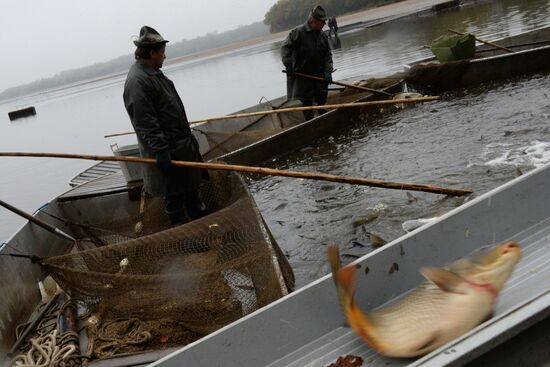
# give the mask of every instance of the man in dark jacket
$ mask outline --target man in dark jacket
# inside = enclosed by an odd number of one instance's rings
[[[326,22],[326,11],[320,6],[316,6],[311,12],[306,23],[293,29],[286,38],[281,49],[282,61],[286,69],[287,79],[287,99],[299,99],[304,106],[312,106],[314,100],[319,106],[327,103],[328,85],[332,82],[333,60],[328,38],[322,30]],[[324,78],[323,82],[293,75],[294,71]],[[313,111],[304,111],[305,120],[313,118]],[[327,111],[319,111],[320,115]]]
[[[174,226],[187,222],[186,211],[189,219],[196,219],[206,214],[205,207],[198,194],[198,188],[204,172],[197,168],[175,167],[170,160],[202,161],[197,141],[191,132],[184,106],[172,82],[160,71],[165,57],[166,40],[154,29],[144,25],[140,31],[140,37],[133,42],[137,47],[135,51],[135,62],[128,73],[123,94],[125,107],[128,113],[137,136],[141,156],[156,158],[157,165],[144,165],[144,190],[154,196],[164,196],[166,212]]]

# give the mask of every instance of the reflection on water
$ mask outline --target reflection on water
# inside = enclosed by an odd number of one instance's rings
[[[517,164],[524,172],[547,161],[549,136],[548,126],[548,76],[541,76],[455,92],[446,96],[443,101],[415,107],[321,140],[274,162],[276,167],[469,188],[481,193],[516,176]],[[413,199],[402,192],[353,186],[275,178],[250,180],[254,194],[275,237],[290,256],[300,286],[326,272],[325,257],[326,243],[340,243],[349,260],[371,250],[364,231],[376,233],[389,240],[402,234],[401,221],[413,218],[434,216],[457,206],[465,200],[415,193]],[[0,150],[64,152],[90,154],[110,154],[110,143],[122,145],[133,142],[135,138],[130,136],[109,140],[103,138],[104,134],[129,130],[130,125],[122,104],[123,74],[98,81],[6,102],[0,106]],[[481,2],[433,15],[417,15],[371,28],[341,34],[342,48],[334,51],[335,79],[380,75],[402,69],[402,64],[430,55],[424,46],[450,28],[474,32],[478,37],[492,39],[536,28],[549,22],[550,0]],[[258,103],[261,97],[274,98],[285,93],[285,80],[280,61],[279,42],[251,47],[231,54],[167,66],[164,71],[174,81],[192,119],[221,115]],[[67,180],[92,162],[42,159],[1,158],[0,198],[31,212],[67,188]],[[0,240],[6,240],[23,221],[0,208]],[[38,116],[9,123],[7,112],[26,105],[35,105]]]

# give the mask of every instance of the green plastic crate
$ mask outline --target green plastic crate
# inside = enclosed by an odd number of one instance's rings
[[[464,35],[457,35],[441,36],[432,42],[431,49],[437,59],[441,62],[455,61],[458,60],[469,59],[473,57],[475,53],[475,36],[471,34]]]

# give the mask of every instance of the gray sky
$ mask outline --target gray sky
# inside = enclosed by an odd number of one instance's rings
[[[98,0],[91,1],[77,0],[0,0],[0,24],[2,28],[0,32],[0,41],[4,54],[0,61],[0,92],[10,87],[53,76],[59,72],[109,60],[118,56],[134,52],[132,36],[138,34],[141,26],[145,24],[153,27],[165,38],[173,42],[194,38],[216,30],[220,32],[263,20],[265,14],[277,0]]]

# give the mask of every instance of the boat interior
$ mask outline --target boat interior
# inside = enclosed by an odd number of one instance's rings
[[[69,294],[76,312],[78,333],[73,343],[96,364],[113,366],[124,365],[117,357],[131,355],[134,360],[154,362],[162,353],[193,341],[289,293],[294,285],[292,269],[265,224],[242,178],[234,173],[210,171],[210,180],[201,187],[201,194],[210,215],[179,226],[171,226],[165,213],[162,199],[142,195],[140,187],[119,192],[106,190],[93,181],[69,190],[38,210],[34,217],[53,226],[75,240],[51,233],[30,222],[24,225],[0,250],[3,255],[13,254],[37,256],[32,262],[27,257],[0,256],[0,277],[11,280],[0,283],[3,300],[0,304],[0,356],[10,356],[0,363],[7,366],[12,358],[23,358],[16,342],[31,337],[45,337],[42,332],[61,328],[63,316],[52,319],[55,314],[62,315],[67,299],[56,294]],[[111,343],[121,333],[142,337],[135,339],[126,337],[115,346]],[[29,328],[34,331],[26,338],[23,332]],[[35,319],[41,322],[31,327]],[[201,286],[190,287],[190,282]]]

